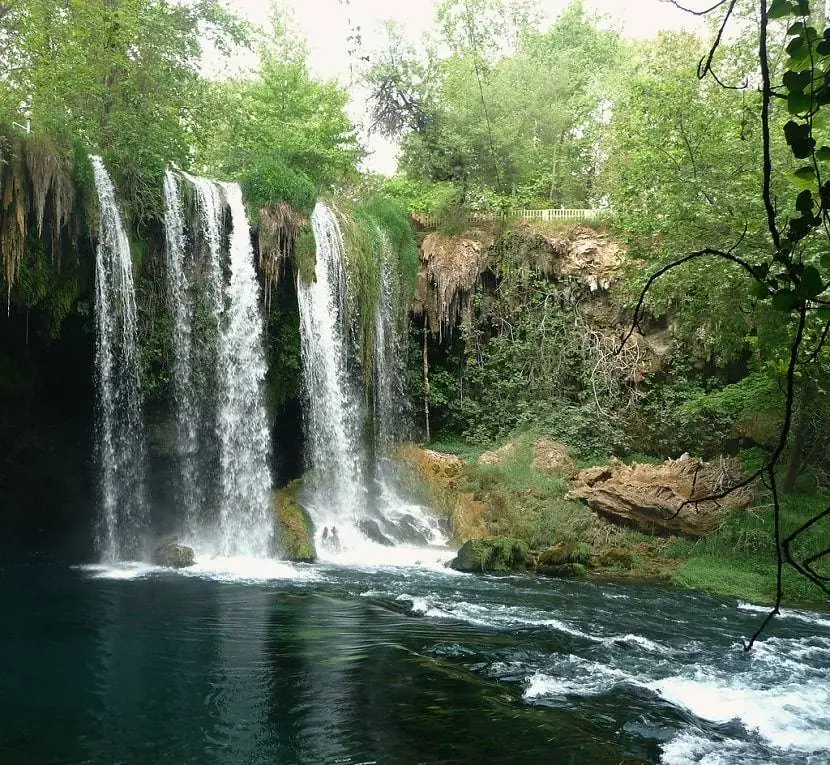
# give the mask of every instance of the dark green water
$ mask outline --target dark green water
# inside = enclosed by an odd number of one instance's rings
[[[732,601],[656,588],[512,578],[478,578],[410,568],[260,567],[254,572],[204,572],[182,575],[139,568],[133,571],[80,568],[34,559],[0,567],[0,763],[159,763],[592,763],[830,763],[830,616],[788,611],[750,656],[742,652],[740,642],[761,615]]]

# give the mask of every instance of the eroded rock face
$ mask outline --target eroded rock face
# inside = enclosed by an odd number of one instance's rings
[[[153,552],[152,559],[154,564],[170,568],[179,569],[189,567],[195,564],[195,555],[192,548],[173,542],[167,542],[159,545]]]
[[[593,468],[580,472],[577,482],[565,498],[583,501],[603,519],[616,523],[629,526],[648,534],[666,536],[676,534],[694,537],[704,536],[712,530],[723,512],[749,506],[752,496],[748,489],[740,489],[717,501],[707,500],[709,496],[723,492],[740,481],[740,466],[736,461],[723,459],[714,463],[706,463],[684,455],[676,460],[668,460],[661,465],[637,464],[629,466],[619,462],[605,468]]]
[[[533,465],[537,471],[545,473],[561,472],[571,479],[575,478],[578,472],[576,465],[568,452],[567,447],[546,437],[542,437],[535,442]]]

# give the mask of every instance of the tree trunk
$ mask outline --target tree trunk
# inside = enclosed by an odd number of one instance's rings
[[[426,442],[429,443],[431,438],[430,431],[429,406],[429,375],[428,352],[428,328],[425,320],[423,332],[423,371],[424,393],[424,406]]]

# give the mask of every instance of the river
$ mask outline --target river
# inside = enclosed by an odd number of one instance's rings
[[[731,599],[649,585],[459,575],[442,567],[437,551],[397,552],[404,565],[295,565],[223,558],[178,574],[142,565],[78,566],[39,556],[0,565],[0,763],[250,764],[257,763],[587,763],[594,765],[629,763],[808,763],[830,763],[830,615],[787,609],[748,655],[740,642],[758,623],[763,611]]]

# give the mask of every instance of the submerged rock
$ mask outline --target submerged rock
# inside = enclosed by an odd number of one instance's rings
[[[178,569],[189,567],[195,564],[195,555],[192,548],[173,542],[168,542],[160,544],[153,552],[152,560],[155,565]]]
[[[521,540],[510,538],[498,538],[489,540],[469,540],[459,550],[456,558],[449,563],[450,567],[458,571],[470,573],[505,573],[513,571],[523,571],[532,566],[532,562],[527,544]]]
[[[315,562],[317,555],[314,540],[314,525],[308,513],[296,500],[296,496],[301,487],[301,481],[294,481],[273,493],[272,503],[280,530],[279,539],[279,552],[284,559],[294,562]]]
[[[702,537],[714,528],[724,511],[747,507],[753,498],[745,487],[715,501],[707,499],[710,495],[722,493],[739,482],[741,471],[738,462],[724,459],[710,463],[694,459],[686,454],[676,460],[668,460],[661,465],[635,464],[630,466],[617,462],[605,468],[593,468],[581,472],[577,483],[565,499],[581,500],[605,520],[632,527],[647,534],[662,535],[680,534],[693,537]]]

